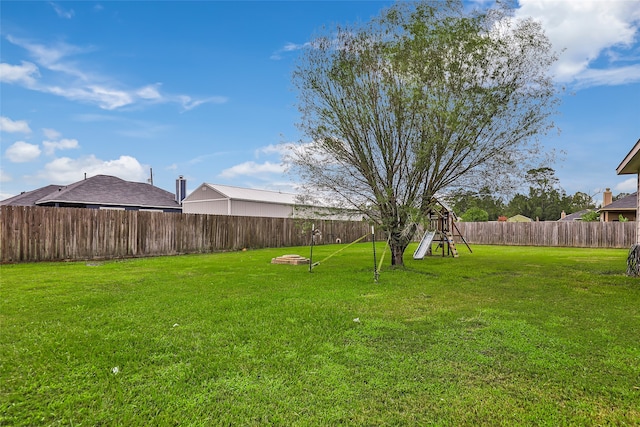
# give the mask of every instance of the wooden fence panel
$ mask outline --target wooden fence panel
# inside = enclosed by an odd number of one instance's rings
[[[210,252],[248,248],[299,246],[309,244],[311,224],[322,231],[322,239],[317,243],[333,243],[337,237],[344,243],[353,241],[369,231],[369,226],[363,222],[295,219],[289,218],[264,218],[130,211],[10,206],[1,206],[0,211],[0,262],[20,262],[116,258]]]
[[[468,243],[473,244],[502,245],[576,247],[593,248],[628,248],[636,243],[636,222],[583,222],[579,221],[565,222],[550,222],[534,222],[522,223],[496,222],[458,223],[457,226]]]

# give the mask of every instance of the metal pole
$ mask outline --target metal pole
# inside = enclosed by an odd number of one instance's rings
[[[309,271],[311,274],[313,263],[313,248],[314,242],[315,226],[316,225],[312,224],[311,235],[310,258],[309,265]]]
[[[371,232],[373,248],[374,269],[374,280],[377,284],[378,281],[378,277],[377,264],[376,254],[375,235],[374,226],[371,226]]]

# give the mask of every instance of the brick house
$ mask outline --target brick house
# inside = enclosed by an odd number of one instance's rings
[[[98,175],[67,185],[49,185],[0,201],[0,205],[26,206],[63,207],[97,209],[139,210],[165,212],[182,212],[182,208],[177,195],[147,183],[126,181],[114,176],[104,175]]]

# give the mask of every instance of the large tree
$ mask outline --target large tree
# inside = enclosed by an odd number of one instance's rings
[[[498,9],[469,12],[459,1],[401,2],[382,12],[380,16],[361,26],[333,28],[307,45],[293,74],[293,82],[299,94],[300,126],[306,141],[294,147],[288,160],[314,194],[338,199],[359,209],[382,228],[389,239],[392,265],[403,265],[403,252],[414,236],[422,214],[428,210],[439,192],[459,188],[508,185],[536,149],[536,137],[553,126],[550,119],[557,101],[556,92],[548,71],[556,56],[537,21],[512,19],[511,10],[503,6]]]

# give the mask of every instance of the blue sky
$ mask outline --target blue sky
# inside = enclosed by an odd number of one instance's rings
[[[367,21],[392,1],[285,1],[281,2],[211,1],[173,2],[163,1],[42,2],[37,1],[0,1],[0,199],[49,184],[67,184],[101,172],[134,181],[146,181],[152,168],[155,185],[173,192],[178,174],[187,177],[189,192],[204,182],[289,191],[296,187],[281,165],[282,144],[301,139],[295,125],[298,118],[290,76],[298,52],[323,25]],[[558,85],[567,86],[555,121],[562,131],[544,137],[544,145],[565,153],[554,166],[563,188],[570,193],[581,191],[593,194],[609,186],[614,193],[635,191],[635,176],[616,176],[615,169],[640,136],[640,1],[572,1],[520,0],[517,15],[539,18],[562,57],[554,71]]]

